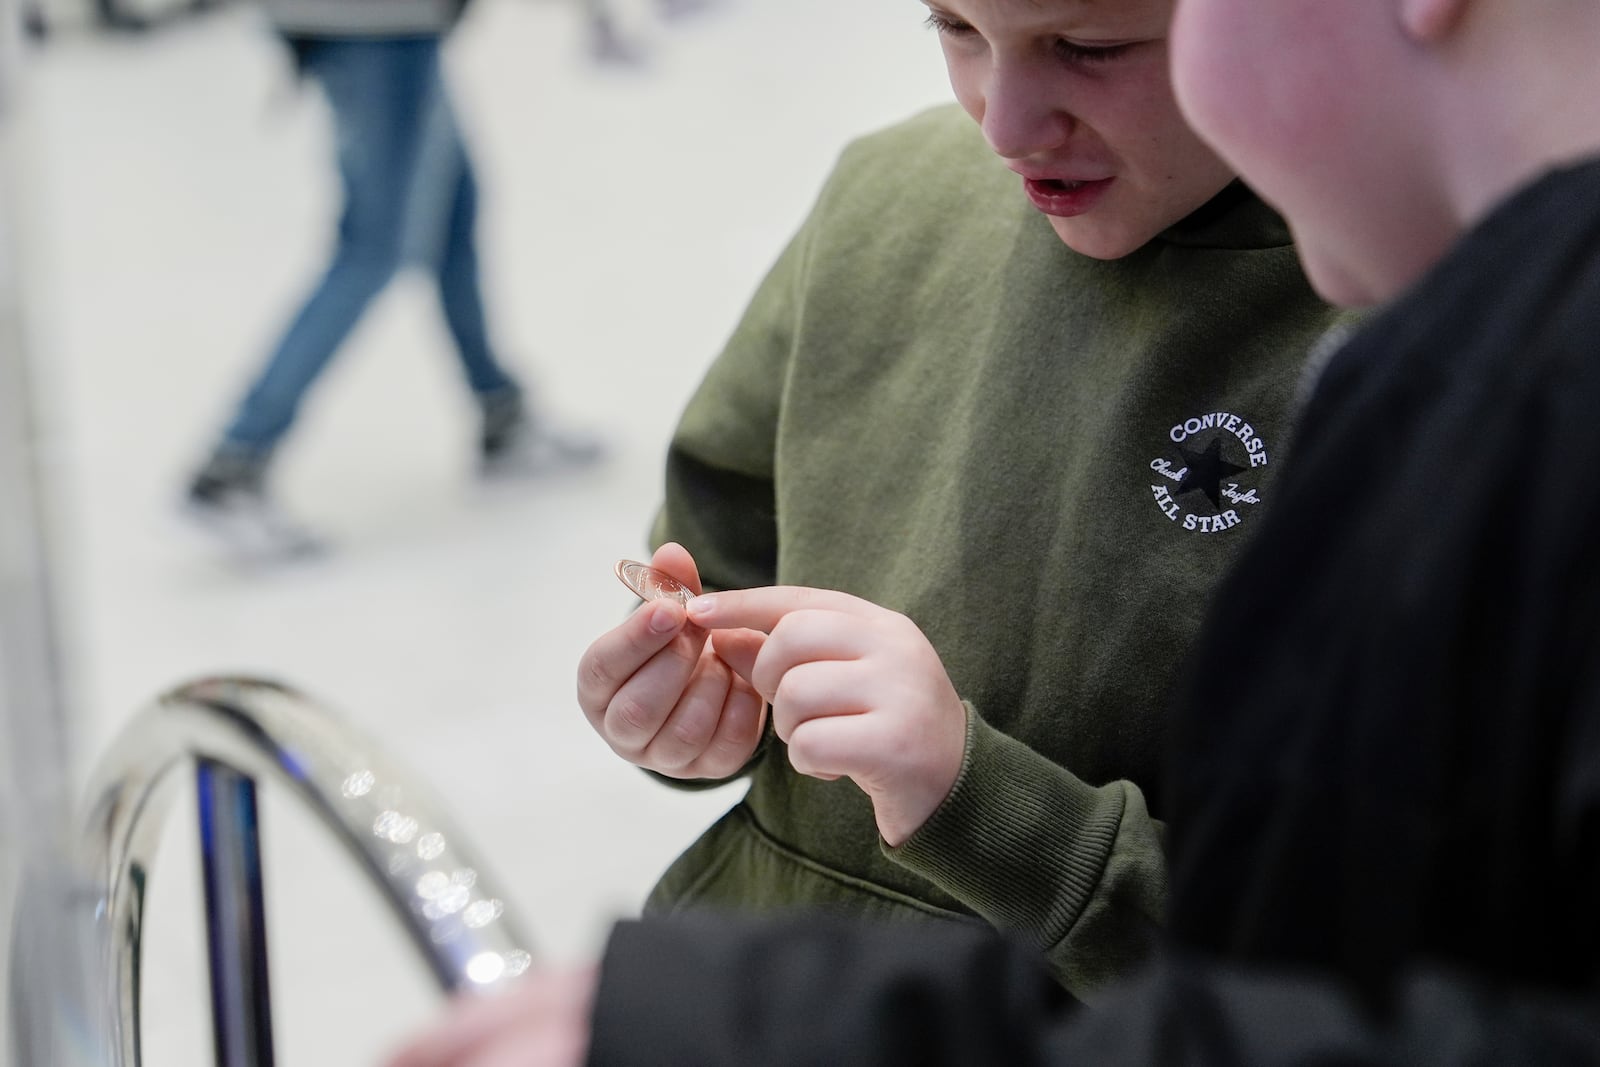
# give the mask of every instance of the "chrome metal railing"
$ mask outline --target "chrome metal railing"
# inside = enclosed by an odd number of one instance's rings
[[[73,708],[64,684],[54,563],[61,541],[46,492],[49,414],[37,405],[35,368],[29,357],[23,281],[30,276],[25,237],[37,208],[25,194],[31,183],[35,128],[22,120],[28,115],[23,43],[15,0],[0,0],[0,1063],[13,1067],[104,1067],[104,1036],[93,970],[92,920],[93,892],[68,859],[75,832],[72,776]]]
[[[273,1057],[255,782],[267,778],[296,792],[374,882],[444,990],[491,989],[523,972],[530,964],[529,942],[517,931],[468,844],[421,784],[384,758],[371,741],[301,695],[269,681],[212,677],[171,690],[130,722],[111,746],[90,783],[85,819],[87,860],[106,889],[100,918],[105,927],[105,971],[114,987],[113,1045],[122,1067],[140,1065],[139,990],[144,905],[153,856],[182,771],[196,769],[217,1060],[223,1067],[268,1067]]]

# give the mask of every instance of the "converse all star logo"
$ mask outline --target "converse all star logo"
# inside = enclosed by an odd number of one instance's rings
[[[1163,453],[1149,463],[1154,476],[1150,489],[1156,506],[1172,522],[1189,531],[1206,534],[1222,533],[1239,525],[1261,501],[1257,487],[1268,462],[1267,444],[1248,421],[1230,412],[1216,411],[1189,418],[1171,427]]]

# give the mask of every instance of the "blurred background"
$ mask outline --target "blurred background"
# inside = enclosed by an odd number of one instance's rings
[[[618,557],[644,557],[665,445],[677,413],[848,139],[949,97],[937,43],[916,0],[721,0],[701,6],[617,0],[609,51],[598,49],[592,10],[577,0],[475,0],[445,49],[447,74],[482,187],[479,241],[491,333],[550,405],[606,437],[611,460],[583,473],[489,485],[474,477],[476,420],[426,278],[407,275],[382,294],[312,395],[273,475],[279,497],[332,541],[326,556],[268,569],[230,566],[176,517],[187,477],[324,261],[339,199],[328,109],[314,87],[297,88],[287,53],[248,2],[178,9],[161,0],[118,0],[116,27],[100,7],[48,0],[26,12],[32,30],[9,56],[15,273],[38,404],[41,472],[56,574],[72,761],[82,774],[128,717],[163,690],[201,675],[240,672],[282,680],[333,706],[432,786],[487,861],[545,960],[596,954],[611,919],[632,914],[660,870],[738,794],[673,792],[619,762],[589,730],[573,698],[576,658],[633,603],[610,571]],[[346,859],[292,803],[262,790],[278,1059],[282,1064],[370,1063],[437,1010],[439,995]],[[181,801],[152,876],[145,954],[145,1062],[175,1067],[211,1062],[193,822]]]

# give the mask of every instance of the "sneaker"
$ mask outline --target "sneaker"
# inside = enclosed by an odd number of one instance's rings
[[[596,434],[581,429],[556,425],[546,414],[531,414],[520,391],[508,389],[485,395],[481,400],[483,421],[480,439],[480,472],[487,477],[545,475],[589,466],[604,458],[607,451],[603,439]]]
[[[264,490],[265,460],[219,450],[191,482],[181,510],[192,526],[206,534],[236,562],[253,565],[285,561],[317,554],[325,547],[322,541],[279,509]]]

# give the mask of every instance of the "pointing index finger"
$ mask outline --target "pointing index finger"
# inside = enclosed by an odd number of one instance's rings
[[[716,592],[695,597],[686,604],[689,620],[706,629],[747,628],[769,633],[789,613],[804,610],[832,610],[854,614],[869,606],[867,601],[840,591],[798,586],[770,586]]]

